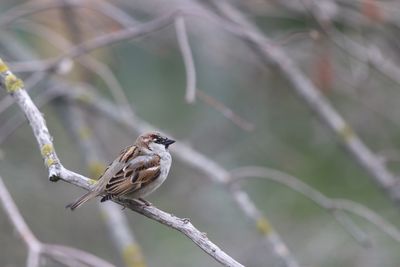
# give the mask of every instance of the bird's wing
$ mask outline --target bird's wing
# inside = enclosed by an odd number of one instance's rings
[[[109,171],[107,170],[104,175],[112,175],[105,186],[105,193],[115,196],[121,196],[135,191],[156,179],[160,173],[160,157],[156,155],[141,155],[133,149],[128,148],[125,154],[123,154],[118,158],[116,163],[111,164]]]
[[[98,180],[99,180],[99,182],[96,186],[99,190],[102,189],[109,180],[112,177],[122,169],[126,164],[129,160],[136,158],[140,155],[140,149],[136,146],[129,146],[125,148],[119,153],[118,159],[117,157],[111,164],[110,163],[102,175]]]

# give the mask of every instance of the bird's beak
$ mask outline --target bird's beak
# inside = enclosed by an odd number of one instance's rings
[[[164,142],[163,140],[163,144],[165,145],[165,149],[166,148],[170,147],[168,146],[176,142],[175,140],[170,139],[166,138]]]

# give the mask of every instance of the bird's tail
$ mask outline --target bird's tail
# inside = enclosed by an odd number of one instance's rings
[[[71,208],[69,209],[73,210],[79,207],[91,199],[98,196],[99,194],[98,192],[94,191],[90,191],[88,192],[79,198],[74,202],[67,205],[66,208]]]

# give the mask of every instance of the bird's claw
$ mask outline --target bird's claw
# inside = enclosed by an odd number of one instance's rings
[[[142,198],[138,198],[138,200],[140,200],[144,205],[148,206],[152,206],[152,203]]]

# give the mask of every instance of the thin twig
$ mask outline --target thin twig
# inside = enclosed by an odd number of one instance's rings
[[[124,262],[126,267],[132,267],[136,266],[147,267],[139,245],[134,237],[133,231],[129,228],[127,219],[125,215],[119,207],[113,203],[108,203],[102,206],[99,202],[99,209],[103,215],[102,217],[121,257]],[[64,124],[67,131],[70,129],[71,134],[80,145],[83,157],[89,172],[91,179],[98,179],[107,166],[104,163],[105,159],[101,159],[100,152],[96,150],[96,145],[93,139],[93,136],[89,128],[85,126],[83,115],[77,107],[63,103],[60,112]],[[110,90],[119,101],[122,111],[131,110],[128,102],[123,90],[120,86],[119,83],[111,71],[105,64],[101,64],[87,55],[78,59],[79,61],[95,70],[101,69],[106,77],[105,81],[110,80],[111,82]],[[79,43],[82,39],[77,21],[79,21],[77,14],[70,7],[65,7],[61,10],[74,43]]]
[[[39,145],[41,153],[49,172],[50,180],[55,181],[61,179],[67,182],[83,188],[89,191],[95,182],[91,179],[64,168],[58,158],[53,145],[52,140],[42,115],[34,104],[29,96],[24,89],[23,82],[12,73],[4,62],[0,59],[0,86],[13,96],[13,97],[26,116],[32,128],[35,137]],[[181,219],[158,209],[153,206],[142,206],[135,203],[116,201],[116,202],[125,206],[132,210],[137,212],[145,216],[177,230],[185,235],[196,244],[204,251],[224,266],[243,266],[227,254],[207,238],[204,234],[198,230],[186,219]]]
[[[101,157],[102,153],[96,148],[100,146],[95,142],[93,134],[85,122],[81,110],[74,105],[70,105],[69,101],[63,101],[61,98],[57,103],[57,105],[61,118],[66,130],[70,132],[73,137],[79,145],[84,161],[86,164],[89,174],[92,179],[98,179],[106,168],[105,159]],[[133,233],[129,226],[126,216],[122,211],[119,206],[114,203],[107,203],[101,204],[99,201],[99,209],[103,216],[102,217],[119,252],[123,261],[127,267],[132,266],[139,266],[143,267],[147,266],[142,255],[140,246],[137,242]]]
[[[142,23],[136,27],[129,28],[105,34],[82,43],[74,47],[63,54],[56,57],[38,61],[14,63],[12,68],[17,70],[15,72],[38,71],[46,71],[55,68],[65,60],[72,60],[93,50],[97,49],[125,40],[141,37],[168,26],[174,21],[176,16],[180,15],[181,11],[177,10],[145,23]]]
[[[131,109],[130,105],[122,87],[116,78],[114,74],[110,68],[105,64],[91,56],[86,55],[76,59],[80,64],[90,70],[103,80],[109,89],[113,97],[117,102],[123,112],[127,112],[128,109]],[[49,28],[43,25],[37,24],[39,23],[30,22],[28,23],[24,23],[21,28],[22,29],[42,37],[45,40],[49,40],[51,44],[63,51],[66,51],[71,48],[72,44],[61,35]],[[36,72],[37,74],[41,74],[43,72]]]
[[[113,267],[113,265],[105,261],[104,260],[84,251],[71,247],[55,244],[44,244],[43,249],[43,254],[48,255],[55,257],[62,257],[67,259],[68,261],[73,260],[73,264],[76,264],[75,262],[81,263],[85,265],[94,266]],[[71,266],[77,266],[73,265]]]
[[[89,253],[80,250],[58,245],[51,245],[40,242],[35,236],[26,223],[12,198],[5,185],[1,176],[0,177],[0,201],[3,206],[5,212],[10,221],[15,228],[17,233],[24,242],[28,248],[27,267],[36,267],[40,266],[40,261],[42,256],[46,256],[55,260],[56,262],[60,260],[56,252],[56,247],[65,248],[63,264],[67,266],[75,267],[78,265],[72,265],[71,260],[75,261],[75,260],[84,262],[87,265],[95,267],[116,267],[111,264]]]
[[[134,21],[130,18],[128,20],[126,15],[124,16],[114,7],[105,1],[99,0],[97,5],[88,5],[85,1],[67,0],[64,1],[48,1],[44,2],[34,1],[28,2],[14,7],[4,12],[0,18],[0,28],[5,27],[17,20],[23,17],[43,12],[48,10],[55,9],[64,8],[66,7],[72,9],[87,9],[99,13],[116,21],[121,25],[126,26],[131,25]]]
[[[253,123],[247,121],[243,118],[238,115],[231,109],[221,102],[215,98],[205,93],[204,91],[200,90],[196,90],[196,94],[200,100],[204,102],[207,105],[213,108],[222,114],[222,115],[233,123],[240,128],[244,130],[249,132],[253,131],[255,127]]]
[[[185,21],[182,16],[177,16],[175,19],[175,26],[177,38],[179,46],[184,62],[186,73],[186,93],[185,98],[188,103],[194,103],[196,95],[196,71],[195,67],[192,53],[188,38],[187,29],[186,31]]]
[[[400,231],[393,225],[385,220],[375,212],[360,204],[352,201],[339,199],[328,198],[320,192],[297,178],[286,173],[273,169],[265,167],[248,166],[235,169],[230,172],[235,182],[243,180],[247,178],[262,178],[270,180],[283,185],[301,194],[329,212],[333,213],[339,210],[345,211],[359,216],[378,227],[382,231],[398,242],[400,242]]]
[[[35,236],[26,223],[6,187],[3,181],[2,177],[0,177],[0,198],[3,208],[12,224],[15,228],[19,236],[24,242],[30,250],[40,251],[41,245],[39,240]]]
[[[231,20],[235,22],[244,31],[248,33],[244,36],[245,40],[252,44],[250,48],[255,50],[260,54],[267,64],[271,61],[276,64],[282,73],[291,83],[294,90],[309,106],[325,122],[364,169],[369,172],[376,184],[382,188],[394,202],[400,201],[400,185],[396,177],[359,137],[344,119],[334,108],[330,103],[301,71],[279,46],[272,46],[270,40],[262,33],[233,6],[224,1],[219,1],[214,3],[216,3],[223,14]]]
[[[284,262],[286,267],[294,267],[299,266],[286,245],[282,240],[279,235],[269,222],[268,218],[262,213],[246,193],[238,185],[231,193],[238,206],[249,219],[254,222],[258,230],[264,237],[266,242],[271,245],[275,254]],[[137,133],[157,129],[156,127],[136,116],[132,116],[130,120],[124,119],[116,110],[115,106],[106,100],[95,95],[86,88],[85,90],[71,90],[59,92],[69,98],[108,117],[112,120],[119,123],[130,131]],[[227,189],[231,190],[230,183],[231,179],[228,171],[216,162],[187,145],[177,142],[170,150],[178,159],[192,167],[204,173],[215,183],[224,185]]]

